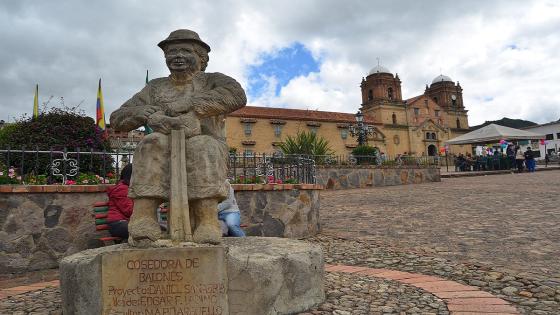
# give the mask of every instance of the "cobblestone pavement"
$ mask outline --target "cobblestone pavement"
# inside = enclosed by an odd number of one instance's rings
[[[440,299],[421,289],[394,281],[371,277],[336,273],[326,273],[325,286],[327,298],[326,302],[300,315],[328,315],[332,314],[339,315],[351,315],[412,314],[438,314],[445,315],[449,313],[445,303]],[[0,300],[0,314],[35,315],[61,315],[61,299],[59,287],[50,287]]]
[[[50,287],[14,296],[0,300],[0,314],[25,315],[61,315],[62,313],[61,299],[59,287]]]
[[[479,288],[509,302],[523,314],[540,315],[551,314],[560,314],[560,285],[553,281],[532,279],[511,273],[497,271],[491,267],[478,264],[457,263],[443,258],[389,247],[372,240],[347,239],[324,235],[319,235],[306,240],[322,246],[325,256],[325,263],[332,265],[348,265],[395,270],[435,276]],[[325,285],[327,296],[326,302],[305,313],[317,315],[385,314],[448,314],[448,309],[443,307],[442,301],[432,294],[415,287],[377,277],[352,274],[344,274],[327,272]],[[0,314],[60,314],[60,294],[58,288],[46,288],[0,300]],[[470,296],[445,296],[439,293],[444,298],[467,298]],[[447,305],[457,308],[461,305]]]
[[[438,183],[350,190],[324,191],[321,196],[321,218],[323,234],[378,241],[388,246],[395,246],[403,249],[450,259],[460,262],[468,262],[485,265],[531,278],[560,281],[560,171],[543,172],[444,179]]]
[[[348,239],[325,235],[318,235],[306,240],[322,246],[325,256],[325,263],[335,265],[339,264],[373,268],[381,268],[434,276],[454,281],[477,288],[509,302],[523,314],[540,315],[560,315],[560,283],[549,280],[540,280],[514,273],[498,271],[492,267],[474,263],[460,263],[432,255],[391,247],[369,239]],[[395,310],[394,314],[400,314]],[[406,295],[403,299],[407,301]]]
[[[444,302],[433,295],[415,287],[388,280],[371,277],[348,274],[326,273],[325,280],[326,301],[319,306],[298,315],[352,315],[411,314],[439,314],[444,315],[450,314]]]

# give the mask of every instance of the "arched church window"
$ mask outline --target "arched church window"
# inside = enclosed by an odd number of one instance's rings
[[[431,139],[431,133],[427,132],[426,135],[426,139],[429,139],[427,140]]]
[[[461,128],[460,120],[457,118],[456,121],[457,128]]]
[[[388,97],[391,101],[393,98],[393,91],[392,87],[389,87],[387,93],[388,91]]]
[[[431,138],[432,140],[436,140],[437,138],[436,133],[431,133]]]
[[[397,117],[395,113],[393,113],[392,116],[392,122],[393,124],[397,124]]]
[[[433,99],[436,104],[438,104],[438,99],[439,98],[435,97]]]
[[[371,89],[368,91],[368,100],[372,100],[373,98],[373,93]]]

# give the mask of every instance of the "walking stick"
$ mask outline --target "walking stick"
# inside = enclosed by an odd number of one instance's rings
[[[192,233],[190,221],[187,187],[186,154],[185,131],[182,127],[180,130],[171,130],[170,141],[171,145],[170,168],[171,187],[170,197],[169,230],[171,239],[178,242],[187,241],[192,241]]]

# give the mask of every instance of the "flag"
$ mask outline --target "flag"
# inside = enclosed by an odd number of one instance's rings
[[[145,129],[144,134],[147,135],[152,133],[153,131],[146,123],[144,126]],[[146,70],[146,74],[145,83],[147,85],[149,81],[148,76],[148,70]]]
[[[38,104],[38,84],[36,84],[36,86],[34,98],[33,114],[33,118],[38,118],[39,113]]]
[[[97,95],[96,114],[96,124],[104,133],[105,131],[105,117],[103,99],[102,91],[101,86],[101,79],[99,79],[99,83]]]

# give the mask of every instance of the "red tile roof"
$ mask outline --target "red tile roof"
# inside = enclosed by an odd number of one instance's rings
[[[230,114],[231,117],[243,117],[260,118],[293,120],[314,121],[319,121],[343,123],[356,123],[355,115],[351,113],[330,112],[324,111],[281,108],[266,107],[246,106]],[[364,122],[374,124],[375,122],[372,117],[364,116]]]
[[[424,96],[423,94],[421,95],[420,95],[410,98],[406,100],[405,100],[409,105],[415,102]]]

